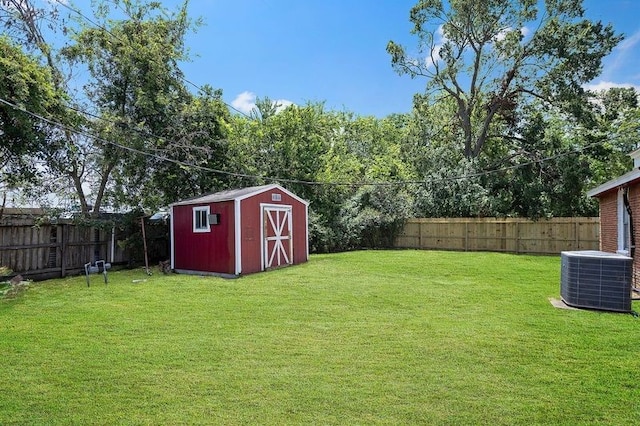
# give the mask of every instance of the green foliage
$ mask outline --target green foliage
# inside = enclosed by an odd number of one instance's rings
[[[544,8],[534,0],[503,0],[487,1],[465,0],[446,2],[439,0],[421,0],[411,9],[410,20],[414,26],[412,33],[418,37],[418,57],[407,56],[405,48],[391,41],[386,48],[398,73],[427,78],[426,89],[434,99],[449,98],[455,105],[454,118],[463,134],[462,140],[465,158],[477,158],[491,139],[516,136],[516,127],[522,116],[522,107],[540,99],[575,115],[580,115],[585,107],[582,85],[596,77],[601,68],[601,61],[622,38],[612,28],[583,18],[582,0],[561,0],[544,2]]]
[[[308,225],[309,239],[309,249],[311,253],[325,253],[338,251],[344,249],[344,239],[336,225],[332,223],[310,207],[309,212],[309,221]]]
[[[100,2],[94,3],[94,13],[100,25],[89,26],[83,21],[72,35],[72,42],[62,50],[63,57],[74,66],[87,67],[91,80],[84,86],[86,96],[99,112],[100,118],[90,123],[92,133],[98,133],[102,140],[91,140],[87,151],[95,153],[73,178],[82,199],[82,180],[89,180],[95,183],[92,188],[96,213],[105,203],[113,208],[124,209],[140,206],[153,210],[183,197],[226,185],[226,179],[203,170],[207,169],[224,170],[227,163],[225,138],[230,114],[222,100],[222,92],[205,85],[197,96],[187,90],[179,63],[189,59],[184,40],[187,33],[199,23],[188,19],[185,2],[173,13],[164,8],[159,2],[125,1],[116,3]],[[98,175],[82,174],[87,169]]]
[[[597,203],[587,198],[585,193],[589,186],[590,169],[587,155],[581,152],[582,144],[579,133],[572,127],[571,121],[566,116],[552,110],[546,110],[541,104],[528,109],[527,122],[522,122],[519,128],[520,137],[510,145],[503,145],[500,149],[509,149],[510,156],[504,160],[506,154],[498,149],[491,151],[494,157],[485,156],[485,162],[494,161],[497,172],[482,178],[483,184],[494,196],[494,205],[500,214],[531,218],[548,217],[587,216],[597,215]]]
[[[341,244],[347,249],[360,248],[369,248],[392,247],[395,239],[404,226],[405,220],[411,216],[412,199],[408,192],[393,185],[386,186],[365,186],[359,189],[352,197],[347,200],[342,209],[340,219],[340,227],[343,231]]]
[[[17,108],[4,104],[0,104],[0,136],[2,140],[0,147],[0,188],[6,184],[11,186],[26,180],[34,181],[38,174],[34,157],[41,157],[47,152],[55,137],[55,129],[21,109],[47,117],[60,117],[62,94],[54,88],[50,72],[31,56],[24,53],[20,46],[14,44],[6,36],[0,36],[0,73],[3,77],[0,81],[0,97],[18,106]]]
[[[129,212],[121,216],[115,225],[120,234],[127,237],[118,240],[118,244],[120,248],[127,251],[128,255],[129,266],[131,266],[143,263],[144,259],[144,245],[141,220],[145,215],[142,210],[137,209]]]
[[[275,177],[282,179],[281,184],[310,202],[310,250],[329,251],[335,250],[339,241],[334,231],[341,204],[351,191],[348,186],[320,185],[306,184],[312,182],[358,181],[362,172],[360,162],[344,145],[341,138],[349,119],[343,114],[325,111],[323,104],[309,104],[302,106],[292,105],[277,113],[265,113],[267,106],[261,106],[261,116],[248,117],[236,116],[231,120],[229,139],[229,168],[238,173],[265,178],[232,178],[230,185],[237,187],[268,183]],[[333,161],[334,154],[340,156],[340,160]],[[350,162],[344,162],[341,158],[348,158]]]
[[[0,84],[0,95],[32,110],[102,137],[96,140],[49,128],[21,111],[0,106],[3,143],[0,159],[2,174],[22,181],[41,172],[49,178],[23,187],[29,194],[54,188],[58,197],[73,192],[74,203],[88,219],[93,203],[94,219],[104,206],[125,211],[138,208],[153,211],[179,199],[230,188],[277,182],[310,202],[310,251],[321,252],[352,248],[390,246],[405,217],[513,216],[538,217],[597,214],[596,202],[585,197],[585,190],[626,172],[631,164],[626,154],[636,148],[640,133],[637,95],[633,89],[615,89],[599,94],[583,93],[582,84],[598,74],[602,59],[620,39],[611,27],[584,19],[580,0],[561,0],[542,3],[531,0],[452,1],[420,0],[411,11],[412,32],[418,39],[420,61],[410,57],[402,46],[390,42],[387,48],[397,71],[428,79],[425,93],[414,96],[414,112],[381,118],[363,117],[347,112],[327,111],[322,102],[282,107],[267,97],[258,98],[251,116],[231,115],[219,91],[207,85],[195,95],[187,89],[179,63],[189,59],[184,37],[199,24],[188,17],[186,1],[171,13],[160,2],[141,0],[98,1],[92,4],[96,25],[58,21],[56,11],[35,7],[32,1],[9,0],[0,8],[7,33],[24,44],[20,47],[1,37],[0,71],[7,76]],[[82,100],[98,116],[86,120],[59,105],[66,87],[62,76],[68,62],[71,70],[88,69],[89,77]],[[71,37],[59,57],[40,31],[46,21]],[[40,58],[27,56],[21,51],[40,52]],[[34,167],[28,158],[36,158],[39,167]],[[134,239],[125,243],[134,248]]]
[[[640,108],[638,108],[638,93],[632,88],[625,89],[614,88],[594,94],[593,101],[598,108],[594,111],[592,122],[578,135],[585,141],[585,145],[593,145],[588,148],[591,175],[590,180],[594,186],[605,182],[623,174],[630,170],[632,166],[632,162],[628,154],[639,147],[640,133]]]
[[[229,165],[233,163],[229,155],[229,142],[228,138],[230,117],[228,110],[222,99],[222,92],[206,86],[197,96],[190,96],[181,106],[181,110],[176,112],[179,116],[179,124],[169,130],[172,136],[163,142],[162,149],[165,153],[161,158],[147,159],[148,181],[140,192],[141,203],[147,208],[154,210],[181,199],[228,188],[232,185],[233,178],[227,174],[214,172],[213,170],[232,173],[236,171]],[[180,163],[164,161],[165,156]]]
[[[640,127],[633,118],[638,110],[630,102],[610,103],[608,108],[598,108],[606,102],[593,102],[580,120],[542,102],[535,102],[523,108],[523,119],[518,121],[514,137],[489,140],[479,157],[471,161],[465,159],[457,129],[446,117],[456,107],[449,102],[430,103],[428,98],[416,97],[416,107],[409,138],[404,148],[406,162],[412,165],[424,183],[416,188],[414,214],[418,216],[435,217],[483,216],[556,217],[598,215],[597,202],[585,196],[587,190],[627,172],[631,167],[628,153],[635,149]],[[607,99],[608,93],[602,93],[598,99]],[[612,94],[613,99],[620,99],[620,95]],[[633,96],[621,97],[630,100]]]
[[[500,215],[499,211],[495,209],[493,195],[483,186],[479,177],[475,176],[477,169],[475,163],[463,159],[459,164],[449,167],[444,166],[433,170],[425,179],[425,183],[415,187],[415,202],[413,212],[416,217],[483,217]]]

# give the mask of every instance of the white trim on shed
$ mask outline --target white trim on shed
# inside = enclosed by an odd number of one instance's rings
[[[200,204],[227,201],[240,201],[270,190],[277,189],[288,195],[304,205],[308,206],[309,202],[301,198],[277,184],[271,184],[269,185],[257,186],[233,190],[223,191],[183,200],[172,204],[169,206]]]

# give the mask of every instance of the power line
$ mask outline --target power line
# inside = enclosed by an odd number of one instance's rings
[[[23,112],[37,119],[59,128],[127,151],[185,167],[212,173],[256,180],[273,181],[314,186],[349,186],[353,187],[372,186],[395,186],[424,185],[429,183],[446,182],[452,182],[480,177],[537,164],[541,164],[565,156],[579,153],[587,149],[606,143],[607,140],[592,143],[577,149],[567,151],[543,158],[509,166],[462,175],[439,178],[434,178],[418,180],[406,180],[378,182],[341,182],[337,181],[329,182],[311,181],[264,176],[226,171],[190,163],[124,145],[64,124],[28,110],[21,106],[0,97],[0,102],[12,108]]]
[[[94,26],[104,31],[110,35],[110,36],[121,42],[123,41],[111,31],[105,27],[96,22],[81,11],[72,7],[63,0],[53,0],[58,4],[71,11],[81,17]],[[226,102],[222,99],[219,100],[229,108],[239,113],[248,118],[252,118],[248,114],[236,108],[232,105]],[[185,77],[181,75],[180,79],[184,82],[192,86],[201,92],[204,91],[202,87],[191,81]]]
[[[323,182],[281,178],[230,172],[211,168],[190,163],[130,147],[100,137],[79,129],[70,127],[26,110],[6,100],[0,98],[0,102],[20,110],[36,118],[55,126],[69,131],[116,147],[160,160],[208,172],[243,178],[258,180],[276,181],[308,185],[347,186],[385,186],[418,185],[437,182],[452,182],[467,179],[475,178],[537,164],[541,164],[563,156],[573,154],[605,142],[595,142],[576,150],[569,151],[544,158],[500,168],[481,171],[464,175],[420,180],[410,180],[379,182]],[[118,36],[108,29],[98,23],[81,11],[72,7],[63,0],[55,0],[58,4],[79,16],[94,26],[104,31],[116,40],[122,41]],[[110,122],[121,127],[122,123],[117,123],[96,115],[67,105],[66,108],[96,119]],[[152,137],[159,140],[163,139],[158,136],[127,126],[128,130],[136,132],[146,137]],[[204,91],[201,87],[181,75],[181,80],[199,90]],[[223,104],[246,117],[251,118],[250,116],[220,99]]]
[[[442,181],[453,181],[485,176],[494,173],[511,170],[533,164],[546,162],[569,154],[567,153],[562,153],[557,155],[516,165],[508,166],[499,169],[487,170],[467,175],[436,179],[432,179],[431,182]],[[284,182],[296,183],[312,185],[324,184],[325,185],[352,185],[356,186],[369,185],[397,185],[403,182],[407,184],[422,184],[427,182],[422,180],[381,182],[369,183],[324,182],[324,183],[309,181],[261,177],[253,175],[241,175],[244,177],[256,179],[278,180]],[[104,31],[118,41],[122,41],[120,38],[107,28],[96,22],[81,11],[72,7],[63,0],[54,0],[60,5],[81,17],[94,26]],[[182,75],[181,80],[200,91],[203,91],[202,87],[191,81]],[[220,99],[223,104],[248,118],[252,117]],[[71,108],[77,112],[88,115],[101,120],[106,120],[103,118],[86,112]],[[218,170],[205,168],[206,170],[218,173],[230,173]],[[144,134],[146,137],[150,136],[160,140],[160,136]],[[131,129],[139,133],[143,133],[138,129]],[[196,167],[200,168],[203,166],[191,165],[191,167]],[[589,145],[581,149],[588,149]],[[152,155],[149,153],[142,153],[145,155]],[[155,60],[155,58],[150,59]]]
[[[374,185],[378,186],[401,185],[411,183],[410,181],[374,182],[329,182],[309,181],[257,175],[225,171],[195,164],[148,152],[112,141],[106,139],[88,132],[64,124],[28,110],[12,102],[0,97],[0,103],[4,104],[12,108],[23,112],[39,120],[66,131],[110,145],[131,152],[189,168],[193,168],[207,172],[236,177],[256,180],[273,181],[307,185],[311,185],[320,186],[324,185],[333,186],[359,186]],[[411,182],[417,184],[422,183],[422,181]]]
[[[72,127],[30,111],[20,106],[0,97],[0,102],[8,106],[25,113],[37,119],[66,131],[82,136],[131,152],[154,158],[160,160],[176,164],[181,166],[199,169],[205,171],[228,175],[236,177],[249,178],[259,178],[269,180],[269,178],[214,169],[178,160],[152,153],[147,152],[139,149],[120,144],[82,130]]]

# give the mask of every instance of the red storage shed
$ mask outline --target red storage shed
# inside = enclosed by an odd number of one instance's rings
[[[271,268],[301,263],[308,260],[308,202],[276,184],[219,192],[171,204],[171,268],[180,273],[214,274],[234,276],[262,271]]]

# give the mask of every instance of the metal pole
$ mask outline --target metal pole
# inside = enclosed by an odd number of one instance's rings
[[[147,247],[146,240],[145,228],[144,221],[144,217],[141,217],[141,224],[143,240],[144,253],[145,263],[145,267],[147,275],[151,275],[149,268],[148,261]]]

